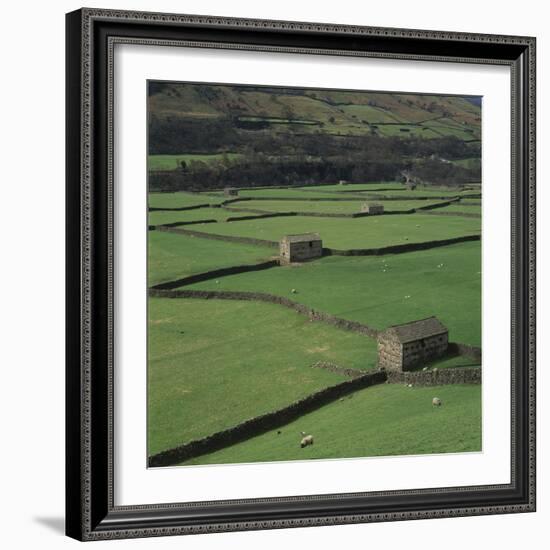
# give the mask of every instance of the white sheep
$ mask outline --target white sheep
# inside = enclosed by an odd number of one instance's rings
[[[313,437],[311,434],[307,436],[305,432],[301,432],[302,438],[300,443],[300,447],[303,448],[310,445],[313,445],[314,441]]]
[[[440,407],[442,404],[442,402],[440,398],[436,397],[435,396],[432,400],[432,406],[435,407],[435,406]]]

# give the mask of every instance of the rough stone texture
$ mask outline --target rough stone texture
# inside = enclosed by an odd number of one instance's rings
[[[471,218],[481,218],[481,214],[468,212],[448,212],[442,211],[444,212],[436,211],[427,211],[429,212],[424,212],[425,214],[432,215],[449,216],[453,216]]]
[[[150,467],[160,467],[173,465],[223,448],[251,438],[284,425],[341,397],[372,385],[384,383],[388,377],[384,371],[376,371],[320,390],[283,408],[247,420],[237,425],[197,440],[192,441],[175,448],[164,451],[149,457],[148,461]]]
[[[432,241],[428,241],[417,243],[409,243],[378,248],[362,249],[352,249],[342,250],[327,248],[324,249],[326,255],[358,256],[369,255],[378,255],[391,254],[410,251],[422,250],[464,242],[475,241],[481,240],[481,235],[467,235],[448,239]]]
[[[267,293],[239,291],[215,291],[183,289],[180,290],[151,288],[148,295],[152,297],[175,298],[223,299],[230,300],[257,301],[281,305],[308,317],[312,321],[324,322],[342,329],[366,335],[373,338],[377,336],[378,330],[360,323],[336,317],[330,314],[318,311],[284,297],[272,295]]]
[[[384,212],[384,206],[381,204],[375,204],[366,202],[362,204],[361,209],[361,213],[366,213],[370,215],[374,215],[383,214]]]
[[[449,368],[435,369],[424,371],[413,371],[403,372],[387,370],[387,381],[390,383],[395,383],[410,384],[420,386],[433,386],[453,384],[481,384],[481,367],[463,367],[459,368]]]
[[[448,330],[434,317],[406,324],[393,326],[378,334],[378,366],[390,370],[404,371],[412,369],[420,364],[428,362],[443,356],[448,353]]]
[[[280,264],[278,260],[272,260],[258,264],[234,266],[226,268],[222,268],[185,277],[177,280],[161,283],[153,286],[152,289],[165,290],[173,289],[188,285],[229,275],[237,274],[246,272],[257,271],[279,266]]]
[[[426,211],[435,210],[452,204],[460,200],[458,197],[457,198],[453,198],[449,200],[444,201],[433,204],[429,204],[424,206],[420,206],[416,208],[416,211],[421,211],[426,214]]]
[[[318,234],[305,234],[303,235],[289,235],[281,239],[279,248],[281,261],[285,263],[297,262],[301,262],[317,258],[322,257],[323,253],[322,241]]]

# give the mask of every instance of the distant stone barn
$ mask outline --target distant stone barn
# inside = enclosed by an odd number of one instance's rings
[[[238,196],[238,189],[233,187],[228,187],[224,189],[224,194],[225,196],[230,197]]]
[[[378,366],[391,370],[405,371],[421,365],[426,362],[436,359],[445,355],[448,349],[448,329],[433,315],[429,318],[404,324],[392,326],[378,334]]]
[[[382,204],[374,203],[367,203],[367,202],[362,204],[361,208],[361,212],[363,213],[367,213],[372,215],[377,214],[383,214],[384,210],[384,206]]]
[[[285,236],[280,242],[280,258],[283,263],[300,262],[316,258],[321,257],[323,253],[322,241],[320,237],[317,233],[307,233],[309,234],[289,235]]]

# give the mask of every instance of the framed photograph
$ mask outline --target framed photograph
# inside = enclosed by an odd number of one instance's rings
[[[84,9],[67,14],[67,536],[92,540],[535,511],[535,38],[183,15]]]

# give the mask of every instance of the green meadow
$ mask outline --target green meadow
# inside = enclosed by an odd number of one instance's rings
[[[166,155],[149,155],[148,160],[148,169],[151,171],[168,171],[175,170],[181,167],[182,162],[188,163],[192,161],[198,161],[207,163],[215,161],[219,161],[225,158],[232,160],[242,157],[242,154],[232,153],[216,153],[212,154],[188,154]]]
[[[175,280],[187,276],[229,266],[255,264],[267,261],[274,251],[268,248],[234,243],[229,243],[166,232],[148,231],[148,282],[150,286],[163,282]]]
[[[233,236],[250,237],[274,241],[279,241],[284,235],[318,232],[323,240],[323,246],[336,249],[351,249],[372,248],[453,238],[468,235],[479,235],[481,230],[481,220],[467,218],[417,214],[376,216],[351,219],[329,218],[316,218],[304,216],[279,217],[241,221],[233,223],[201,225],[200,232]]]
[[[372,369],[376,362],[376,342],[365,336],[335,328],[323,323],[311,323],[306,317],[278,305],[236,301],[150,298],[148,326],[148,453],[152,454],[229,427],[250,418],[285,406],[318,390],[345,380],[344,376],[310,366],[319,361],[329,361],[348,368]]]
[[[277,430],[271,431],[213,453],[187,461],[184,465],[315,459],[326,459],[379,456],[431,454],[453,452],[481,452],[481,385],[452,385],[436,387],[407,387],[392,384],[374,386],[357,392],[303,416]],[[314,445],[300,449],[301,431],[314,435]],[[441,407],[433,408],[431,402],[434,396],[439,397],[443,403]]]
[[[469,242],[432,249],[382,256],[332,256],[295,266],[287,266],[223,277],[195,284],[188,288],[219,290],[261,291],[287,297],[316,309],[347,319],[364,323],[378,329],[435,315],[448,327],[450,340],[476,345],[481,345],[481,256],[479,242]]]
[[[153,211],[149,212],[149,225],[159,225],[178,222],[195,222],[203,220],[214,220],[224,222],[228,217],[238,215],[240,215],[220,208],[198,208],[198,209],[178,211],[169,211],[165,210]]]
[[[151,208],[177,208],[194,206],[206,204],[217,204],[223,201],[224,197],[216,197],[211,195],[180,192],[176,192],[172,193],[149,193],[148,198],[148,206]]]
[[[270,212],[304,212],[338,214],[346,214],[359,213],[364,202],[370,202],[383,205],[385,210],[390,211],[405,211],[414,209],[420,207],[436,204],[442,201],[434,200],[427,200],[381,201],[375,200],[369,201],[365,199],[361,200],[351,200],[350,196],[350,200],[340,201],[310,201],[306,200],[296,201],[258,200],[244,201],[241,203],[233,203],[231,206],[235,208],[239,207],[269,211]]]

